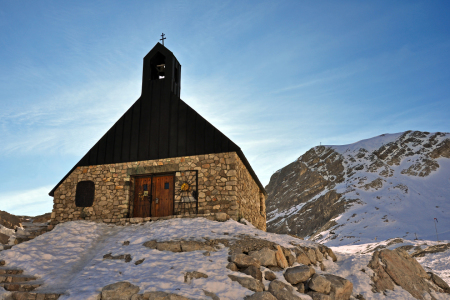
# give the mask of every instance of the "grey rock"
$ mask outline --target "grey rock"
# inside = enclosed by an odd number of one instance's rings
[[[252,295],[248,296],[243,299],[248,300],[278,300],[269,292],[266,291],[262,292],[257,292]]]
[[[225,213],[216,213],[215,216],[216,221],[223,222],[227,221],[229,218],[229,216]]]
[[[118,260],[123,260],[128,263],[128,262],[132,261],[132,258],[130,254],[123,254],[114,256],[109,253],[107,255],[106,253],[103,257],[104,261],[105,259]]]
[[[154,291],[156,292],[147,292],[143,294],[136,294],[131,297],[131,300],[190,300],[189,298],[175,294],[158,291]]]
[[[317,261],[320,262],[324,261],[323,260],[323,255],[319,249],[320,248],[314,248]]]
[[[238,269],[235,263],[231,262],[229,262],[227,266],[226,267],[226,268],[231,270],[232,271],[238,271]]]
[[[236,281],[241,285],[246,288],[255,292],[259,292],[264,291],[264,285],[259,281],[253,278],[249,277],[240,277],[232,275],[228,275],[228,276],[232,281]]]
[[[142,264],[145,260],[145,258],[138,260],[135,262],[135,266],[136,265]]]
[[[314,300],[331,300],[335,299],[328,295],[316,292],[311,291],[306,294],[308,295]]]
[[[297,257],[296,258],[297,262],[301,264],[308,265],[312,264],[310,260],[304,251],[302,249],[296,248],[295,251]]]
[[[259,260],[247,255],[243,254],[235,254],[231,256],[231,262],[235,263],[239,268],[246,268],[250,266],[260,267],[260,262]]]
[[[214,251],[215,249],[209,245],[206,244],[206,243],[198,241],[181,241],[180,243],[182,252],[188,252],[202,250],[210,251]]]
[[[299,283],[293,286],[298,289],[296,290],[300,293],[306,293],[309,289],[307,282],[302,282],[304,283]]]
[[[430,274],[430,279],[438,286],[444,290],[444,292],[449,293],[450,293],[450,288],[448,284],[442,279],[437,275],[431,272],[428,272],[429,276]]]
[[[311,263],[315,265],[317,261],[316,257],[315,250],[311,248],[305,248],[303,249],[311,262]]]
[[[243,273],[249,275],[258,280],[262,282],[262,272],[259,270],[261,269],[254,266],[251,266],[241,271]]]
[[[303,265],[299,266],[287,269],[284,274],[285,280],[292,284],[296,284],[300,282],[304,282],[308,280],[314,273],[315,275],[315,269],[311,267]]]
[[[132,284],[124,281],[125,282],[119,282],[108,285],[102,288],[101,297],[102,295],[102,300],[130,300],[132,296],[133,295],[139,292],[139,287]]]
[[[275,251],[269,249],[265,247],[265,248],[262,249],[258,251],[253,251],[249,253],[250,256],[260,261],[261,265],[268,267],[271,266],[277,266],[277,263],[275,255]]]
[[[296,258],[291,254],[290,253],[287,257],[286,255],[286,259],[287,261],[289,266],[291,266],[296,262]]]
[[[331,283],[330,288],[330,295],[336,300],[348,300],[352,294],[353,290],[353,284],[348,280],[344,278],[335,275],[329,274],[324,274],[323,276]]]
[[[157,250],[162,251],[181,252],[181,246],[180,242],[174,241],[169,241],[167,242],[158,242],[156,248]]]
[[[191,271],[193,272],[189,272],[185,273],[184,280],[185,283],[190,283],[192,279],[204,278],[208,278],[209,277],[205,274],[197,271]]]
[[[0,244],[4,244],[4,245],[8,244],[9,238],[9,236],[5,234],[1,233],[0,234]]]
[[[220,298],[214,293],[210,292],[206,290],[203,290],[204,294],[209,297],[213,299],[214,300],[220,300]]]
[[[278,278],[276,277],[278,276],[274,275],[276,274],[270,271],[265,271],[265,276],[264,276],[266,280],[272,281]]]
[[[333,249],[331,249],[327,247],[326,250],[327,250],[327,254],[332,258],[333,262],[336,262],[337,261],[337,257],[336,256],[332,250]]]
[[[158,243],[156,242],[158,241],[152,240],[150,241],[148,241],[143,244],[143,246],[144,246],[151,249],[156,249]]]
[[[278,280],[273,280],[269,285],[269,291],[272,295],[276,297],[277,300],[301,300],[301,298],[293,294],[294,289],[293,288],[293,287],[286,284]]]
[[[329,294],[331,287],[331,282],[328,280],[323,276],[316,274],[314,274],[308,284],[310,289],[311,289],[319,293],[325,294]]]

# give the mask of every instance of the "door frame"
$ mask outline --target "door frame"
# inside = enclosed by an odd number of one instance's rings
[[[172,200],[173,202],[171,216],[175,215],[174,214],[175,208],[175,188],[176,172],[163,172],[161,173],[152,173],[146,174],[132,175],[133,179],[132,197],[133,205],[133,211],[130,210],[130,216],[133,216],[135,207],[134,208],[135,195],[136,191],[135,190],[136,179],[142,177],[150,177],[151,179],[149,194],[151,198],[150,203],[150,211],[152,205],[153,199],[152,194],[153,196],[153,177],[157,177],[166,176],[170,175],[174,177],[172,182],[174,189],[173,187]],[[150,217],[153,217],[151,210],[150,212]],[[130,205],[131,207],[131,203],[130,201]]]

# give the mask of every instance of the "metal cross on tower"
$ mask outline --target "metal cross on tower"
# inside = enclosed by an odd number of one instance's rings
[[[160,39],[162,41],[162,45],[164,45],[164,40],[167,38],[164,37],[165,35],[163,32],[161,36],[163,37]]]

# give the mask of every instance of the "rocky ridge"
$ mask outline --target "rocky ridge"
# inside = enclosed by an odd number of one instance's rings
[[[446,216],[450,211],[450,202],[446,201],[450,190],[450,133],[432,133],[416,131],[408,131],[403,133],[383,135],[349,145],[339,146],[318,146],[311,149],[294,162],[276,172],[266,187],[268,197],[266,202],[268,231],[272,232],[293,234],[300,237],[311,237],[328,245],[342,245],[352,243],[371,242],[398,236],[412,239],[429,237],[434,235],[433,216],[439,220],[441,228],[450,228],[450,222]],[[441,239],[446,237],[442,234]]]

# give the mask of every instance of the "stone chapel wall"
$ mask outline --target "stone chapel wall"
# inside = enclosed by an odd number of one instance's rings
[[[133,186],[134,176],[146,174],[175,173],[175,189],[179,189],[184,181],[198,171],[198,214],[206,215],[224,212],[237,221],[241,215],[261,229],[265,228],[265,215],[263,226],[260,218],[256,218],[251,212],[251,205],[257,205],[258,201],[254,200],[260,195],[258,187],[235,152],[224,153],[192,156],[124,163],[97,165],[84,167],[77,167],[54,192],[54,204],[52,215],[51,224],[55,225],[61,222],[84,219],[89,220],[107,220],[112,223],[118,223],[118,220],[132,217],[134,194]],[[94,204],[90,207],[83,208],[75,206],[75,197],[77,182],[86,180],[93,181],[95,185]],[[241,174],[241,180],[247,180],[246,184],[239,181],[236,174]],[[242,213],[240,215],[238,199],[241,204]],[[180,200],[180,196],[175,196],[175,203]],[[188,214],[197,215],[196,211]],[[258,220],[254,224],[252,220]]]
[[[253,178],[237,154],[235,154],[236,163],[237,191],[237,196],[240,207],[240,217],[244,218],[253,224],[257,228],[266,231],[266,218],[265,195],[261,192],[259,187],[253,179]]]

